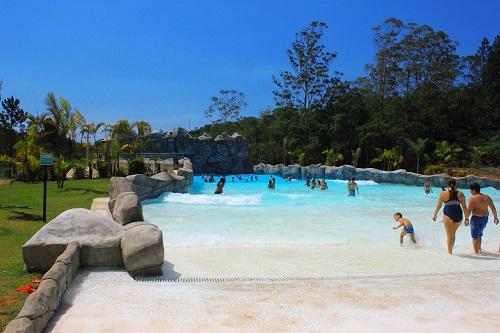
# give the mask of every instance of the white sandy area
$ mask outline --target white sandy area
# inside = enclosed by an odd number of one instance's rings
[[[84,270],[75,278],[64,297],[64,301],[46,331],[56,333],[86,332],[298,332],[476,332],[487,333],[500,331],[500,254],[495,253],[495,244],[485,244],[486,255],[479,257],[470,256],[470,248],[458,248],[455,256],[448,256],[444,250],[394,246],[366,247],[355,245],[308,246],[250,246],[232,245],[185,248],[166,248],[165,277],[179,276],[183,278],[198,277],[268,277],[322,277],[328,280],[314,281],[285,280],[278,282],[198,282],[190,283],[168,282],[135,282],[124,270],[108,271]]]
[[[356,243],[333,245],[296,245],[292,246],[280,245],[231,245],[166,248],[165,255],[167,263],[164,267],[165,276],[170,277],[208,277],[331,277],[341,277],[413,275],[440,273],[500,270],[500,256],[497,243],[484,243],[483,250],[488,254],[480,257],[472,255],[470,247],[456,247],[454,256],[449,256],[444,249],[417,247],[407,242],[400,248],[396,241],[386,245]]]

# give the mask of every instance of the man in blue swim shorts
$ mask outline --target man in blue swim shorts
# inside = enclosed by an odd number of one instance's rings
[[[403,226],[403,230],[401,231],[400,238],[400,244],[402,247],[403,241],[403,239],[406,234],[409,234],[410,238],[415,245],[416,241],[414,235],[414,229],[412,224],[410,220],[403,218],[402,213],[399,212],[394,214],[394,220],[400,224],[398,225],[393,227],[393,229],[397,229]]]
[[[469,201],[467,216],[472,215],[470,220],[471,234],[474,254],[479,255],[482,251],[481,247],[483,232],[488,222],[489,212],[488,208],[491,210],[494,217],[494,223],[498,224],[499,222],[496,209],[491,198],[487,195],[480,192],[480,184],[474,183],[469,186],[472,195]],[[470,223],[467,217],[465,223],[466,226]]]

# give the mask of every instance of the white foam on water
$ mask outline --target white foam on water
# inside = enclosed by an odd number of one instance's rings
[[[211,205],[234,206],[248,206],[257,205],[261,202],[262,194],[247,195],[226,195],[222,194],[218,195],[201,194],[177,193],[168,193],[163,197],[162,202],[167,203],[173,203],[191,205]]]
[[[357,185],[361,185],[365,186],[366,185],[370,186],[374,185],[378,185],[380,184],[372,180],[356,180]],[[327,183],[343,183],[347,184],[348,180],[342,180],[335,179],[331,180],[327,180],[326,179]]]

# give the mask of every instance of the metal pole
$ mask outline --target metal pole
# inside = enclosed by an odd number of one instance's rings
[[[47,187],[47,166],[44,166],[44,181],[43,198],[43,222],[46,222],[46,205]]]

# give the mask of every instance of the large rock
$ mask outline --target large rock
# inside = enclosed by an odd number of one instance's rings
[[[109,203],[110,212],[114,213],[114,208],[118,197],[121,193],[128,192],[135,192],[140,200],[151,199],[158,197],[165,192],[172,192],[185,193],[190,191],[193,178],[193,171],[190,159],[184,159],[179,162],[183,165],[176,174],[172,171],[166,172],[161,172],[150,177],[142,174],[131,175],[126,177],[112,177],[110,182],[109,191]]]
[[[140,276],[161,275],[164,256],[163,236],[161,230],[154,225],[146,222],[135,222],[127,225],[121,242],[121,249],[124,263],[127,270],[132,276]]]
[[[150,135],[144,148],[147,153],[161,153],[178,154],[175,156],[185,156],[191,158],[193,163],[192,168],[196,174],[202,174],[209,173],[218,174],[229,174],[248,173],[252,172],[252,167],[249,162],[247,154],[247,146],[244,137],[237,133],[230,134],[224,133],[213,138],[206,133],[196,138],[191,137],[184,129],[176,128],[170,134],[162,137],[155,134]]]
[[[115,221],[123,225],[133,222],[140,221],[144,220],[143,216],[142,205],[140,200],[138,196],[135,192],[124,192],[119,194],[115,202],[112,216]]]
[[[80,255],[81,265],[85,267],[118,267],[123,266],[123,261],[121,256],[120,243],[124,228],[110,218],[96,212],[81,208],[66,210],[44,226],[23,246],[23,256],[28,272],[47,272],[56,260],[64,251],[69,243],[75,241],[80,245]]]

